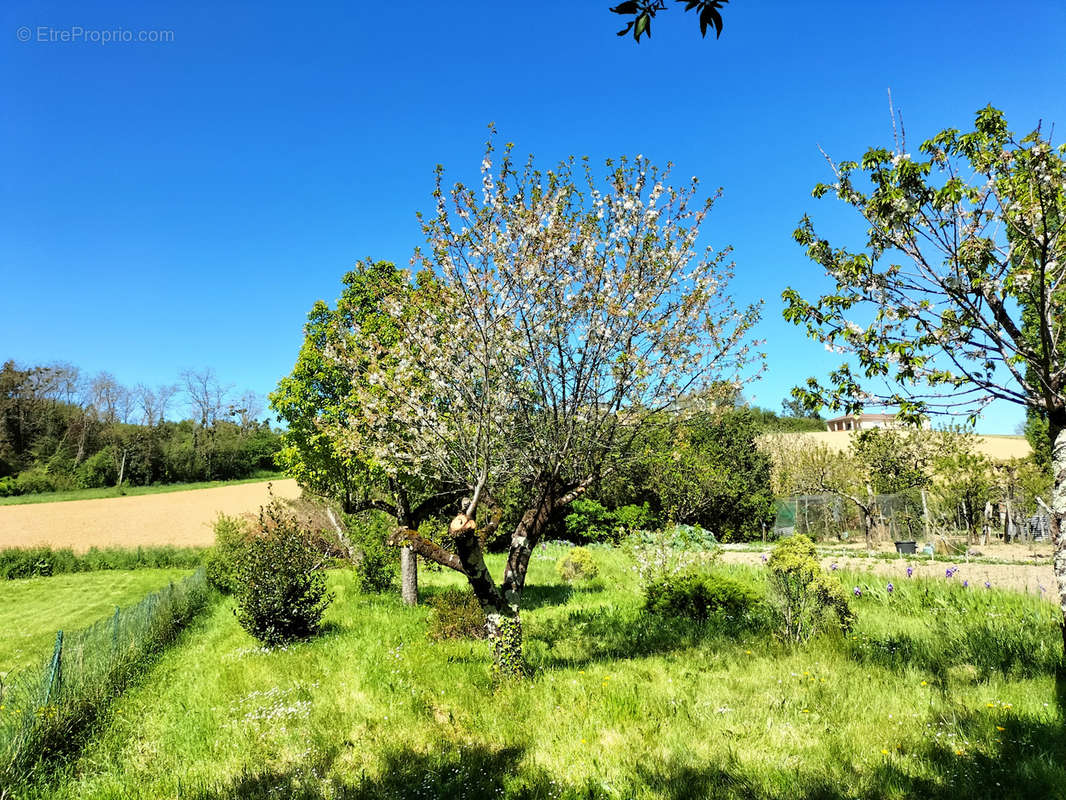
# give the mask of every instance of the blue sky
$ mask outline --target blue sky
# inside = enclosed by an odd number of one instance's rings
[[[790,236],[805,211],[831,240],[856,241],[863,228],[832,200],[813,201],[809,189],[829,176],[818,146],[838,159],[858,157],[868,146],[892,143],[886,91],[890,86],[912,146],[945,126],[969,126],[975,110],[991,102],[1005,111],[1013,129],[1029,131],[1040,120],[1066,127],[1066,4],[1040,0],[1014,2],[807,2],[736,0],[726,7],[722,40],[700,40],[694,19],[678,5],[659,15],[651,41],[619,39],[609,0],[305,3],[14,2],[0,10],[0,356],[31,364],[64,359],[90,372],[109,370],[126,384],[173,382],[182,368],[213,367],[226,382],[266,394],[294,362],[305,314],[316,299],[335,299],[341,274],[365,256],[406,264],[420,237],[414,212],[428,208],[434,164],[443,163],[454,180],[476,174],[488,123],[545,167],[572,152],[597,160],[641,152],[725,192],[704,230],[708,244],[734,247],[737,301],[767,300],[758,335],[767,340],[768,373],[745,393],[758,404],[776,409],[791,386],[839,362],[781,318],[780,291],[790,284],[812,295],[823,279]],[[173,31],[169,43],[43,41],[80,27],[84,31]],[[1013,407],[992,407],[978,429],[1012,433],[1023,415]],[[24,25],[32,41],[18,41]]]

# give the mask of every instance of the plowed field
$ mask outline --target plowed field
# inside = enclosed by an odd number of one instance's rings
[[[212,522],[220,512],[231,515],[255,511],[269,499],[267,482],[262,482],[159,494],[0,507],[0,548],[44,545],[73,548],[76,552],[83,552],[93,546],[113,546],[131,547],[151,545],[205,546],[213,544]],[[294,498],[300,495],[294,480],[284,479],[271,482],[274,495],[283,498]]]

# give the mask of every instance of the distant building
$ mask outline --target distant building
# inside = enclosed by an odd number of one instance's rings
[[[897,419],[895,414],[874,413],[872,414],[847,415],[831,419],[826,422],[827,430],[831,432],[848,431],[854,431],[873,428],[901,428],[906,427]],[[921,428],[930,428],[928,421],[923,421]]]

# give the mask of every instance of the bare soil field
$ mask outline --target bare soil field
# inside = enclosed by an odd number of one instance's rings
[[[1024,436],[993,435],[983,434],[978,436],[975,445],[976,451],[998,461],[1003,461],[1027,457],[1033,451]],[[809,441],[815,441],[828,446],[835,451],[840,452],[847,450],[850,442],[851,432],[836,432],[823,431],[819,432],[786,433],[769,435],[788,437],[803,437]]]
[[[219,513],[234,515],[255,511],[269,500],[268,484],[276,497],[288,499],[299,497],[300,491],[293,479],[158,494],[0,507],[0,548],[37,546],[70,547],[81,553],[92,547],[116,546],[131,547],[152,545],[207,546],[213,544],[212,523]]]
[[[967,580],[972,588],[983,589],[986,581],[994,587],[1054,597],[1057,587],[1051,564],[1051,546],[1045,542],[1034,545],[1005,544],[991,544],[979,547],[984,557],[992,559],[1030,562],[1022,564],[983,563],[959,557],[937,556],[935,561],[911,561],[906,556],[887,559],[847,554],[847,548],[841,548],[841,553],[821,558],[822,566],[827,569],[834,563],[841,569],[871,573],[871,582],[876,575],[879,580],[898,582],[907,579],[906,570],[908,566],[913,567],[913,577],[941,578],[947,580],[945,573],[950,566],[959,568],[951,580],[960,583]],[[722,555],[722,563],[761,564],[764,552],[725,550]],[[892,544],[882,544],[881,549],[884,553],[894,552]]]

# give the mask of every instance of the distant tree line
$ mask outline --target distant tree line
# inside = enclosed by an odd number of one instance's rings
[[[110,373],[84,374],[78,367],[63,363],[23,366],[9,360],[0,367],[0,496],[81,488],[244,478],[259,470],[274,468],[274,457],[280,446],[280,434],[260,419],[264,407],[253,392],[237,396],[209,369],[183,371],[175,384],[123,386]]]

